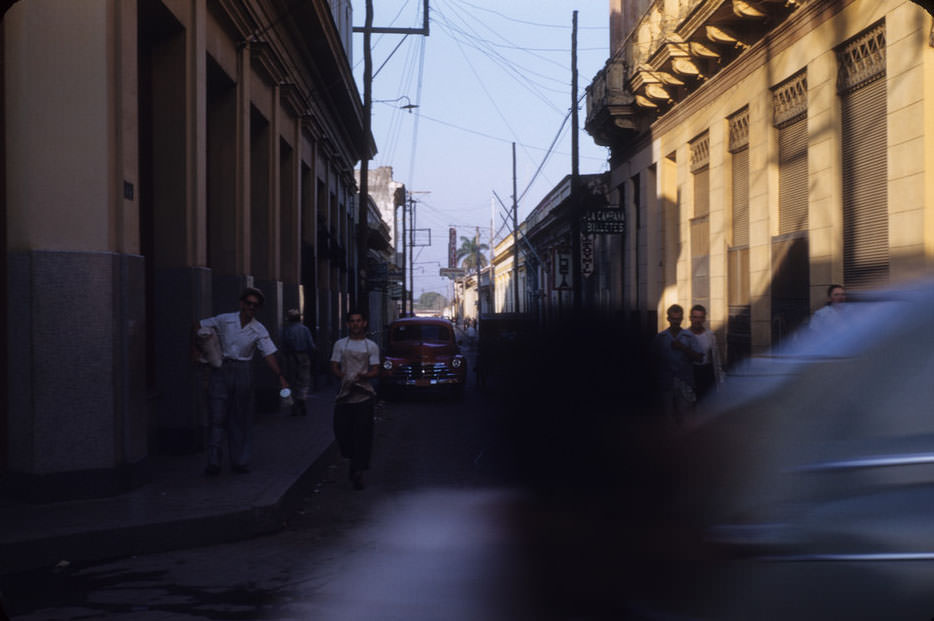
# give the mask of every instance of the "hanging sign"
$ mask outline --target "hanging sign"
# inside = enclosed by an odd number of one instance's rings
[[[581,264],[581,274],[583,278],[588,278],[594,273],[594,240],[595,238],[593,234],[583,234],[582,232],[580,242],[581,254],[580,258]]]
[[[601,208],[591,210],[583,215],[581,221],[581,230],[582,234],[620,234],[624,232],[624,211],[619,208]]]
[[[571,290],[573,286],[572,260],[573,256],[569,248],[554,248],[553,275],[553,289],[558,290]]]
[[[457,228],[451,227],[449,229],[449,245],[448,250],[449,254],[448,261],[448,268],[456,268],[457,266],[456,230]]]

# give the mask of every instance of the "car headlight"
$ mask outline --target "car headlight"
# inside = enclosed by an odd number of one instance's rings
[[[393,365],[391,360],[385,360],[382,365],[385,370],[391,370]]]
[[[454,358],[451,362],[451,366],[454,368],[459,368],[462,364],[462,360],[459,358]]]

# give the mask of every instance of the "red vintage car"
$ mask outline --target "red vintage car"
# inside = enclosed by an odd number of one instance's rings
[[[396,320],[390,326],[385,347],[380,382],[381,390],[387,395],[407,389],[442,389],[450,391],[454,396],[462,396],[467,374],[467,361],[460,351],[453,324],[445,318],[411,317]]]

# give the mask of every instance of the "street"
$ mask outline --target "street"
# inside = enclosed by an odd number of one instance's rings
[[[465,619],[549,618],[556,602],[541,586],[555,577],[540,571],[567,552],[568,536],[552,541],[554,559],[536,549],[556,526],[577,528],[577,513],[565,511],[556,518],[527,487],[520,486],[508,432],[503,425],[504,407],[493,391],[477,391],[472,381],[463,402],[442,395],[420,395],[382,403],[377,410],[375,460],[364,491],[353,491],[343,462],[333,464],[281,533],[240,542],[120,559],[102,563],[79,564],[7,577],[2,588],[11,617],[23,621],[82,619],[166,620],[173,619]],[[554,618],[576,618],[563,612]],[[569,553],[579,558],[583,548]]]
[[[595,619],[650,618],[635,614],[628,601],[639,581],[652,580],[646,559],[666,556],[651,526],[660,488],[644,471],[644,456],[653,451],[652,436],[631,423],[641,417],[620,417],[624,401],[612,401],[607,395],[628,395],[643,381],[635,368],[623,369],[600,363],[601,349],[594,356],[595,365],[560,366],[554,361],[573,352],[576,342],[593,342],[594,337],[579,334],[553,337],[509,361],[515,371],[479,390],[472,369],[463,401],[443,395],[417,394],[378,405],[374,462],[363,491],[354,491],[344,462],[333,463],[279,533],[245,541],[38,571],[5,578],[2,588],[9,612],[16,621],[87,619],[163,620],[178,619],[340,619]],[[554,389],[562,382],[579,390]]]

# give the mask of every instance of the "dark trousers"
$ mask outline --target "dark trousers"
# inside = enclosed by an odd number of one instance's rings
[[[714,388],[716,380],[713,364],[703,364],[699,365],[695,364],[693,367],[694,373],[695,392],[698,400],[702,399]]]
[[[369,469],[372,452],[374,429],[374,398],[362,402],[354,403],[339,403],[335,405],[333,423],[335,436],[342,456],[351,461],[350,468],[352,472],[362,471]]]
[[[220,466],[222,461],[222,445],[226,433],[231,466],[242,467],[248,466],[251,450],[251,433],[253,421],[253,378],[251,361],[237,361],[225,359],[221,367],[212,370],[209,389],[210,409],[210,429],[208,443],[208,464],[214,466]]]

